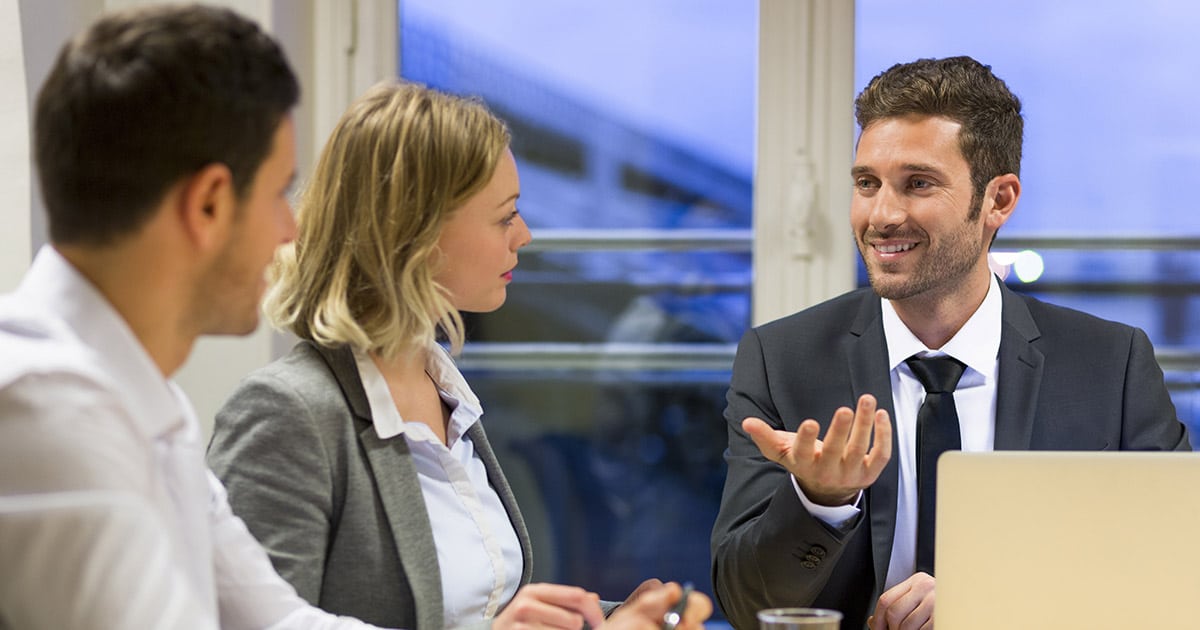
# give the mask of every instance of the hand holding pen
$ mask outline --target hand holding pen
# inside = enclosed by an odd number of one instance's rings
[[[640,594],[636,599],[628,601],[617,609],[602,626],[606,630],[662,630],[667,627],[671,630],[697,630],[703,627],[703,623],[712,613],[712,604],[708,597],[697,591],[692,590],[689,585],[686,589],[675,582],[669,582],[658,588]]]

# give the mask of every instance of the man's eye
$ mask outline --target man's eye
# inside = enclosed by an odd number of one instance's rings
[[[911,186],[916,189],[924,189],[930,187],[931,183],[927,180],[921,179],[913,179],[911,182]]]

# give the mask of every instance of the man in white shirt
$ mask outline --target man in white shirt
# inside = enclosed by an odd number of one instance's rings
[[[932,511],[920,507],[936,483],[918,483],[922,460],[934,471],[937,451],[923,448],[917,432],[927,426],[952,427],[954,448],[972,451],[1000,449],[1071,450],[1184,450],[1190,448],[1186,431],[1178,420],[1147,337],[1142,331],[1011,293],[989,270],[987,249],[1015,208],[1021,191],[1019,174],[1023,128],[1019,101],[987,67],[966,56],[899,64],[875,77],[855,102],[861,132],[851,173],[855,189],[849,219],[872,285],[747,332],[739,345],[725,413],[729,427],[728,476],[712,540],[715,594],[734,627],[753,627],[755,610],[780,606],[819,606],[842,610],[846,628],[929,628],[933,625]],[[948,386],[920,373],[930,364],[956,365]],[[957,413],[948,424],[923,424],[947,408]],[[925,432],[927,446],[944,437],[940,429]]]
[[[199,426],[187,399],[171,380],[200,334],[247,334],[256,328],[265,270],[277,247],[295,237],[288,195],[295,172],[295,134],[290,112],[299,98],[299,86],[279,46],[252,22],[220,8],[158,6],[107,15],[65,46],[38,96],[34,120],[35,153],[53,244],[42,249],[16,292],[0,299],[0,619],[0,628],[166,628],[367,627],[356,620],[332,616],[308,605],[275,573],[266,555],[230,509],[222,485],[205,469]],[[606,627],[656,626],[681,592],[674,584],[651,591],[612,616]],[[567,628],[603,622],[595,594],[576,588],[541,585]],[[707,601],[700,597],[683,625],[694,627],[707,616]],[[535,622],[542,611],[532,609],[517,616]]]

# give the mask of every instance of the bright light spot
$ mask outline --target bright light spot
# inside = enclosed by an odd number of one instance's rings
[[[1045,270],[1043,258],[1037,252],[1030,250],[1023,250],[1017,254],[1012,264],[1012,268],[1018,279],[1024,283],[1030,283],[1039,279]]]

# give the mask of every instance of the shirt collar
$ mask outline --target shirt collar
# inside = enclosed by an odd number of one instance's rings
[[[901,321],[890,300],[882,299],[882,317],[889,358],[889,370],[893,370],[914,354],[948,355],[962,362],[970,369],[980,374],[987,380],[994,380],[1002,328],[1002,297],[997,279],[993,274],[985,299],[958,332],[940,349],[928,349]]]
[[[186,397],[169,379],[165,378],[125,321],[101,293],[52,246],[46,245],[41,248],[14,295],[19,301],[56,316],[86,349],[90,358],[119,393],[141,431],[153,438],[185,426]]]
[[[453,408],[447,432],[447,443],[451,446],[483,415],[479,400],[473,392],[445,349],[441,346],[431,341],[428,348],[425,370],[435,382],[442,398]],[[405,433],[405,422],[399,413],[382,374],[368,354],[356,348],[353,352],[358,370],[369,404],[376,433],[383,440]]]

